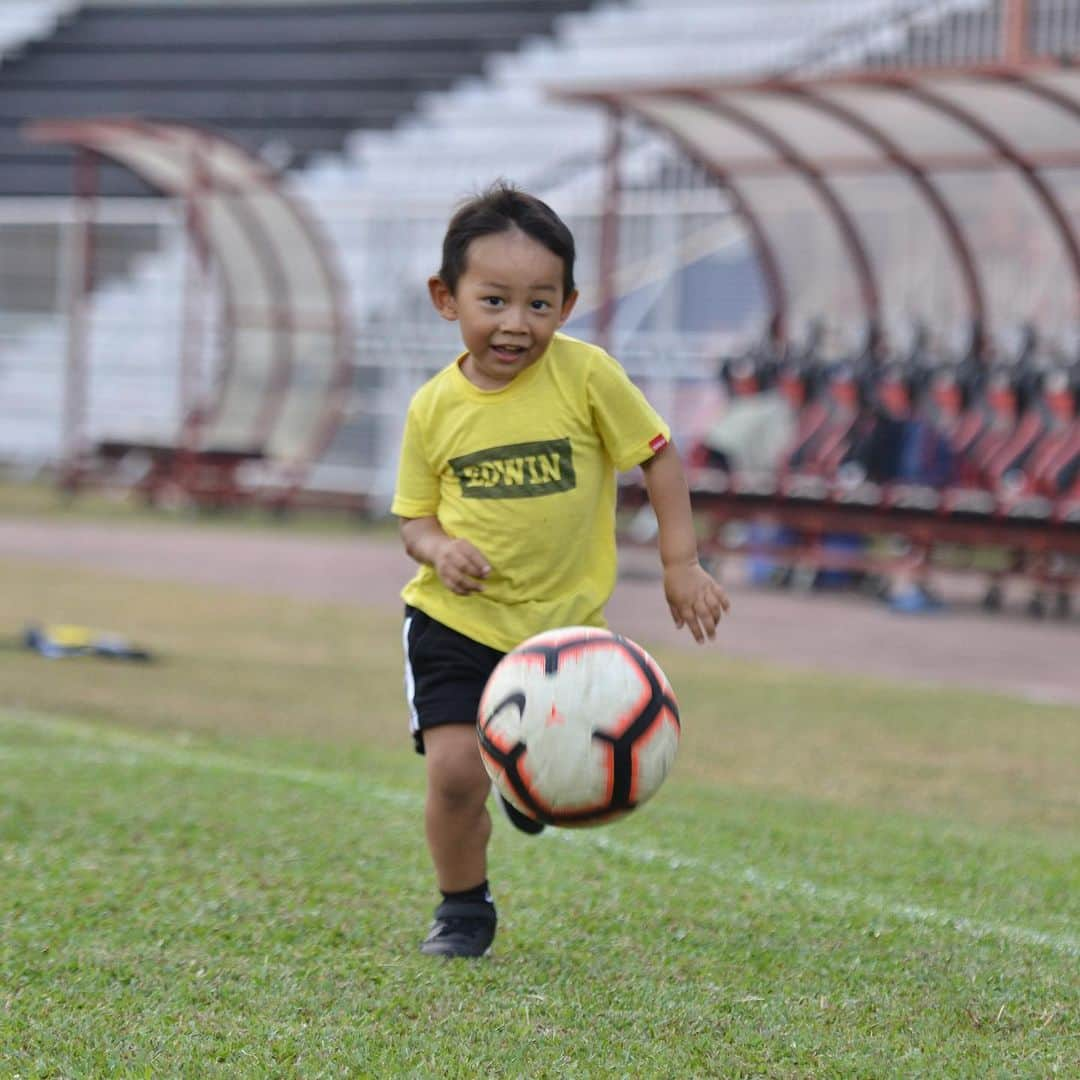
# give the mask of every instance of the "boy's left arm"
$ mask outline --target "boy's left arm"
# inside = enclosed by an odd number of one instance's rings
[[[700,565],[688,486],[679,456],[673,444],[669,444],[642,465],[647,492],[658,522],[660,555],[664,573],[664,591],[675,625],[680,628],[685,625],[699,644],[714,638],[717,624],[730,607],[730,601],[719,583]]]

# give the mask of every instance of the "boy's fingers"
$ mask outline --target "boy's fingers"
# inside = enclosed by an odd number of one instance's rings
[[[490,571],[490,566],[483,553],[465,540],[457,542],[454,552],[456,568],[461,572],[476,577],[485,577]]]
[[[457,595],[467,595],[472,592],[483,591],[482,583],[465,568],[450,568],[442,578],[447,587]]]
[[[711,639],[715,637],[717,617],[711,610],[707,602],[699,602],[695,609],[695,619],[702,631],[704,635]]]
[[[693,608],[689,606],[682,612],[682,622],[690,631],[695,640],[699,643],[703,642],[704,638],[697,614]]]
[[[479,553],[470,555],[466,563],[466,571],[475,577],[485,577],[490,571],[490,567],[486,560]]]
[[[710,580],[708,589],[705,597],[711,611],[717,614],[727,612],[730,608],[730,600],[726,592],[718,582]]]

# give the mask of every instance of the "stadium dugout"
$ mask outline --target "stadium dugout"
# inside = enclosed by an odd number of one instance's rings
[[[559,95],[565,100],[604,106],[611,118],[602,267],[601,332],[610,331],[615,313],[620,149],[626,123],[662,132],[726,191],[755,251],[768,310],[756,355],[744,358],[773,389],[797,383],[795,438],[773,472],[749,476],[699,460],[691,475],[694,502],[709,524],[707,540],[717,551],[747,548],[732,539],[732,521],[769,520],[797,538],[782,554],[803,566],[867,565],[866,545],[838,553],[825,540],[832,534],[902,538],[904,555],[875,565],[927,566],[941,546],[1001,547],[1011,554],[1010,570],[1058,588],[1074,583],[1080,554],[1080,429],[1075,409],[1080,385],[1076,332],[1080,322],[1080,71],[1062,63],[1017,58],[1015,62],[738,81],[581,86]],[[930,419],[960,467],[944,482],[857,479],[841,469],[869,412]],[[898,357],[892,347],[915,323],[936,343],[966,338],[965,356],[947,361],[941,354]],[[798,346],[823,326],[846,345],[839,355],[800,357]],[[1031,327],[1044,348],[1009,363],[1000,347],[1021,326]],[[952,406],[938,390],[946,373],[961,390]],[[640,493],[630,484],[624,496],[632,504]]]
[[[27,129],[31,139],[77,147],[76,192],[83,207],[83,261],[90,266],[97,161],[104,158],[130,169],[151,187],[184,201],[187,236],[199,258],[215,275],[222,306],[219,314],[220,358],[208,401],[198,395],[195,366],[201,322],[193,282],[187,304],[189,317],[182,328],[182,422],[174,439],[107,441],[96,448],[97,459],[113,463],[139,458],[146,466],[138,487],[154,502],[168,491],[178,491],[198,503],[225,505],[257,494],[281,503],[294,499],[311,464],[325,448],[339,423],[351,375],[351,340],[345,295],[330,250],[300,207],[265,164],[226,138],[186,124],[127,120],[42,121]],[[64,419],[70,445],[79,442],[86,384],[84,319],[90,284],[84,274],[83,293],[71,305]],[[77,455],[68,460],[69,483],[78,483],[89,462]]]

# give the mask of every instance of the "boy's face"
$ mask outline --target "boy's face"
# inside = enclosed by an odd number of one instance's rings
[[[465,270],[453,294],[437,276],[430,279],[429,288],[434,305],[443,318],[460,323],[461,337],[468,352],[461,369],[470,381],[482,389],[501,389],[544,354],[553,336],[571,314],[578,292],[563,296],[563,259],[516,227],[503,232],[479,237],[468,246]]]

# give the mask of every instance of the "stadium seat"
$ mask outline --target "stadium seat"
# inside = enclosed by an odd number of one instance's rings
[[[1077,421],[1075,391],[1065,370],[1055,370],[1042,377],[1037,395],[1026,412],[1030,415],[1023,454],[1014,465],[1014,474],[1005,476],[1009,481],[1002,494],[1003,508],[1008,515],[1044,518],[1050,518],[1054,511],[1054,502],[1069,491],[1080,456],[1080,425]]]
[[[784,490],[803,498],[807,491],[821,491],[821,485],[815,481],[832,479],[848,448],[860,408],[859,389],[854,371],[848,365],[840,365],[824,376],[822,389],[806,404],[800,414],[796,441],[785,462],[782,486]]]

